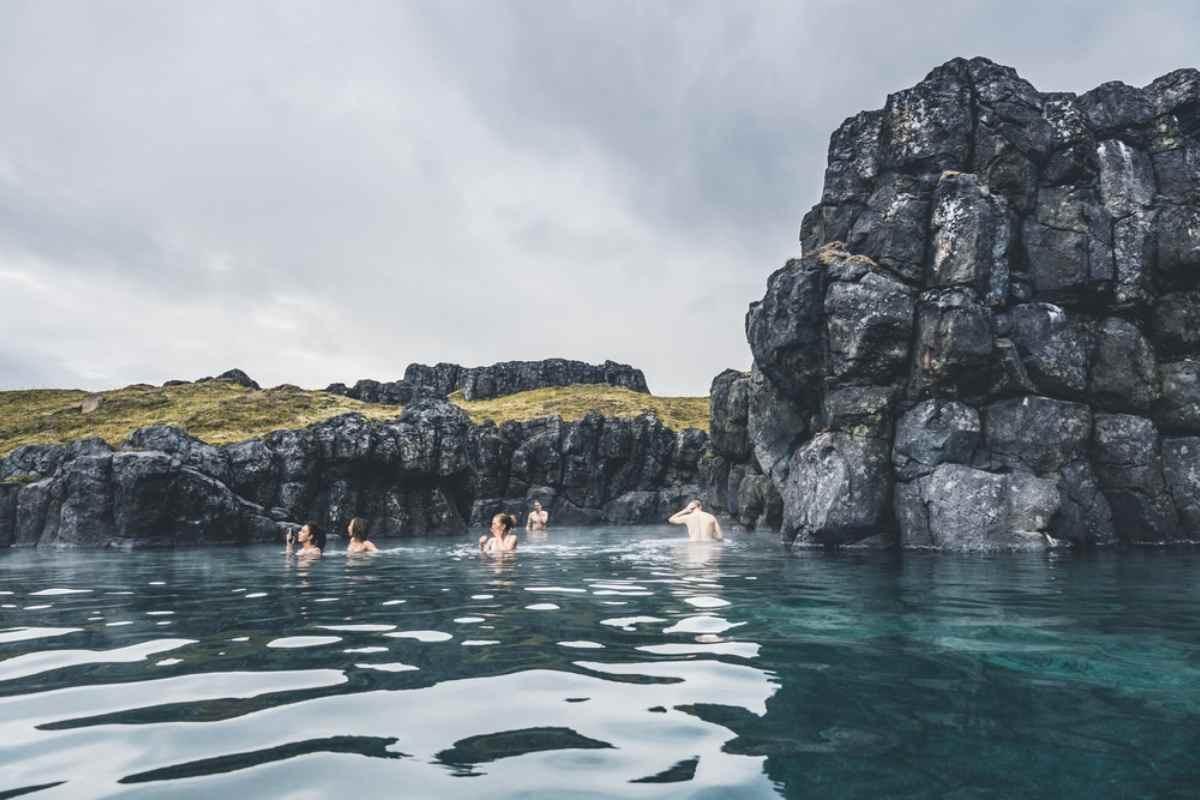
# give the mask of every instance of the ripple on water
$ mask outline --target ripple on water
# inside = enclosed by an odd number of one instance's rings
[[[658,655],[686,655],[699,654],[726,655],[749,659],[758,657],[760,648],[759,644],[748,642],[722,642],[706,644],[691,644],[673,643],[639,646],[637,650]]]
[[[667,634],[674,633],[707,634],[720,633],[747,624],[743,622],[732,623],[721,617],[710,615],[700,615],[685,618],[662,631]]]
[[[49,588],[43,590],[37,591],[30,594],[31,597],[55,596],[90,593],[94,591],[90,589],[58,588]]]
[[[526,605],[524,609],[539,611],[560,610],[559,606],[553,603],[536,603],[534,604]]]
[[[190,639],[161,639],[110,650],[53,650],[25,654],[0,662],[0,681],[13,680],[64,668],[88,664],[127,663],[142,661],[153,655],[197,643]]]
[[[371,654],[383,652],[387,652],[389,648],[381,646],[363,646],[365,647],[351,648],[346,648],[341,652],[356,654]]]
[[[461,641],[462,646],[472,647],[485,646],[500,644],[500,640],[484,640],[482,639],[478,640],[470,639]]]
[[[629,617],[612,618],[601,620],[600,624],[612,627],[617,627],[627,629],[633,629],[635,625],[657,623],[667,621],[661,618],[650,616],[631,616]]]
[[[356,663],[355,667],[362,669],[366,669],[387,672],[397,672],[418,671],[419,667],[399,662],[392,662],[388,663]]]
[[[0,631],[0,644],[44,638],[51,638],[82,631],[82,628],[60,627],[26,627]]]
[[[453,621],[460,624],[473,624],[486,621],[484,617],[472,616],[457,617]]]
[[[525,591],[533,592],[548,593],[581,594],[586,594],[587,590],[580,588],[552,586],[540,586],[536,587],[525,587]]]
[[[396,626],[391,624],[359,623],[361,624],[321,625],[316,626],[318,629],[342,632],[383,632],[395,630]]]
[[[586,640],[573,640],[571,641],[562,641],[557,643],[559,646],[574,649],[604,649],[604,645],[597,642]]]
[[[380,606],[390,606],[407,603],[407,601],[403,599],[394,599],[381,602]]]
[[[442,642],[447,641],[453,638],[452,634],[434,630],[415,630],[411,631],[402,631],[383,634],[389,638],[412,639],[422,642]]]
[[[727,601],[717,597],[704,595],[683,598],[685,602],[697,608],[714,608],[725,607],[731,604]]]
[[[494,595],[490,594],[473,594],[469,599],[476,600],[485,600],[494,599]]]
[[[54,606],[51,604],[36,604],[34,605],[25,606],[23,609],[28,611],[35,610],[43,610],[48,609]]]
[[[256,592],[243,595],[244,598],[249,599],[261,598],[267,596],[267,592]]]
[[[323,646],[335,643],[341,641],[341,637],[331,636],[292,636],[274,639],[266,644],[267,648],[280,649],[290,649]]]

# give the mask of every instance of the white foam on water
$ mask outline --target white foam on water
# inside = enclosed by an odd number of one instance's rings
[[[573,640],[571,641],[564,641],[558,642],[558,646],[576,649],[604,649],[604,645],[600,643],[586,640]]]
[[[14,594],[14,592],[6,590],[0,590],[0,596],[9,596]]]
[[[689,597],[684,598],[684,602],[698,608],[716,608],[730,606],[729,602],[723,599],[716,597],[704,595]]]
[[[267,592],[256,592],[254,593],[249,593],[243,596],[247,599],[259,598],[267,596]]]
[[[553,603],[537,603],[525,606],[525,609],[538,611],[547,610],[559,610],[559,606]]]
[[[324,625],[314,626],[320,629],[325,630],[344,632],[384,632],[394,630],[397,626],[389,624],[383,624],[364,623],[360,624],[330,625]]]
[[[416,630],[412,631],[403,631],[383,634],[387,637],[394,638],[413,639],[423,642],[440,642],[447,641],[453,638],[452,634],[434,630]]]
[[[363,647],[343,649],[343,653],[364,654],[371,654],[383,652],[387,652],[389,648],[380,646],[365,646]]]
[[[58,627],[23,627],[0,631],[0,644],[16,642],[42,638],[51,638],[82,631],[82,628]]]
[[[276,649],[295,649],[299,648],[323,646],[335,643],[341,641],[341,637],[331,636],[293,636],[279,638],[268,642],[266,647]]]
[[[4,605],[0,605],[0,608],[13,609],[17,608],[19,607],[15,604],[2,604]]]
[[[407,603],[407,601],[403,599],[396,599],[392,600],[384,601],[379,605],[384,606],[390,606]]]
[[[151,581],[147,584],[153,586],[162,586],[166,585],[165,581]]]
[[[490,594],[474,594],[476,595],[471,595],[470,599],[475,600],[483,600],[494,599],[494,595]]]
[[[341,598],[333,597],[327,597],[325,598],[317,598],[312,602],[318,603],[338,602]]]
[[[550,586],[546,587],[525,587],[525,591],[533,592],[554,593],[587,594],[587,590],[581,588]]]
[[[485,618],[476,616],[466,616],[462,617],[456,618],[453,621],[460,624],[472,624],[486,621]]]
[[[158,610],[154,611],[150,611],[145,613],[149,616],[170,616],[175,614],[175,612],[170,610]]]
[[[117,596],[127,596],[135,594],[133,591],[127,591],[123,590],[121,591],[115,591],[107,592],[106,595]]]
[[[156,622],[156,626],[167,626],[172,624],[172,621],[168,620],[164,621],[162,621]]]
[[[117,621],[106,623],[106,627],[114,627],[132,625],[134,621],[126,620],[121,621]]]
[[[52,608],[54,604],[38,604],[34,605],[25,606],[23,610],[42,610]]]
[[[248,642],[251,638],[248,636],[240,636],[238,637],[234,637],[226,640],[232,642]]]
[[[232,593],[238,593],[247,591],[248,590],[244,587],[240,587],[231,590]]]
[[[355,667],[363,669],[368,669],[386,672],[395,672],[418,671],[419,667],[398,662],[373,664],[365,663],[356,663]]]
[[[34,597],[69,595],[87,593],[92,593],[92,589],[53,588],[52,588],[50,588],[31,593],[29,596]]]
[[[177,664],[182,663],[182,659],[176,658],[169,658],[160,660],[155,663],[156,666],[172,666]]]
[[[747,624],[743,622],[732,623],[723,618],[711,615],[700,615],[682,619],[674,625],[664,629],[662,633],[689,633],[693,634],[714,633],[720,633]]]
[[[464,646],[487,646],[499,644],[500,640],[465,640],[460,643]]]
[[[629,596],[634,597],[651,596],[655,593],[647,590],[643,591],[621,591],[609,589],[602,589],[592,592],[593,595],[602,596]]]
[[[621,606],[628,605],[628,601],[601,601],[606,605],[617,606]]]

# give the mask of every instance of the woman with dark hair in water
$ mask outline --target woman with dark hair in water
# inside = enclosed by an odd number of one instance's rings
[[[479,543],[481,551],[488,553],[498,553],[515,551],[517,547],[517,535],[511,532],[517,521],[513,515],[506,513],[497,513],[492,519],[490,529],[491,536],[480,537]]]
[[[324,533],[316,522],[309,521],[295,534],[289,531],[287,535],[285,553],[290,556],[293,552],[293,543],[301,545],[295,552],[296,555],[307,556],[321,556],[327,540]]]
[[[377,547],[367,539],[367,525],[366,520],[360,517],[353,517],[348,526],[349,540],[346,550],[346,554],[369,553],[377,552]]]

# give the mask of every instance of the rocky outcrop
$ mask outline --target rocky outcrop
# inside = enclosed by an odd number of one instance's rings
[[[532,499],[540,499],[557,523],[660,521],[698,492],[698,463],[708,438],[699,430],[670,431],[651,413],[632,419],[610,419],[594,413],[575,423],[549,418],[520,423],[473,425],[459,408],[439,399],[416,399],[395,420],[380,422],[349,413],[301,430],[277,431],[263,438],[220,447],[202,442],[171,426],[139,428],[118,451],[96,438],[62,445],[24,446],[0,461],[0,546],[158,546],[279,541],[285,529],[307,520],[322,522],[330,532],[341,532],[352,516],[367,517],[373,537],[386,538],[430,533],[461,534],[470,526],[484,526],[498,509],[525,513]]]
[[[445,398],[455,391],[462,391],[466,400],[486,399],[539,388],[588,384],[605,384],[644,393],[649,391],[642,371],[625,364],[608,361],[598,365],[563,359],[548,359],[540,361],[513,361],[469,368],[447,363],[433,365],[409,364],[401,380],[386,382],[360,380],[351,387],[338,383],[330,385],[326,391],[373,403],[405,404],[417,398],[430,397]]]
[[[713,383],[711,448],[702,463],[706,495],[733,512],[739,502],[729,486],[733,476],[760,475],[783,502],[778,523],[788,541],[821,545],[890,540],[905,546],[967,550],[1022,549],[1200,538],[1197,504],[1200,412],[1200,77],[1198,70],[1177,70],[1141,89],[1111,82],[1081,95],[1039,92],[1014,71],[984,59],[956,59],[934,70],[917,86],[889,95],[883,108],[850,117],[831,137],[823,194],[801,225],[803,255],[769,276],[766,293],[746,314],[746,334],[755,360],[749,374],[724,372]]]

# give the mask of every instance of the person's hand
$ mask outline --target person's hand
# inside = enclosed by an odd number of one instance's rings
[[[286,543],[290,545],[294,542],[295,532],[289,529],[286,534]]]

